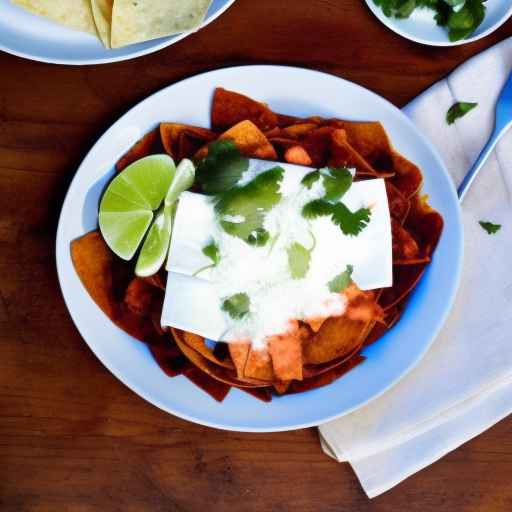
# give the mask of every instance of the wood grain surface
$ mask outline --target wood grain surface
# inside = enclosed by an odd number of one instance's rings
[[[128,390],[101,365],[78,334],[62,300],[55,271],[54,248],[57,219],[66,190],[82,158],[105,129],[135,103],[163,87],[201,71],[237,64],[264,63],[292,64],[327,71],[367,86],[400,106],[474,54],[512,34],[512,19],[494,34],[476,43],[444,50],[421,46],[395,36],[374,18],[361,0],[239,0],[225,15],[204,30],[163,51],[131,62],[89,67],[67,67],[30,62],[0,52],[0,510],[4,512],[119,511],[184,512],[205,511],[378,511],[495,512],[512,510],[512,419],[506,420],[376,500],[367,500],[348,464],[337,464],[321,453],[315,429],[267,435],[228,433],[196,426],[163,413]]]

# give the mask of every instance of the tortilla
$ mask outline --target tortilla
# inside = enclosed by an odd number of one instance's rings
[[[150,40],[192,30],[198,28],[203,21],[212,0],[136,0],[114,0],[112,13],[111,48],[117,48],[136,43]]]
[[[146,134],[130,148],[126,154],[121,158],[119,160],[116,165],[116,170],[119,172],[126,168],[130,164],[146,156],[163,152],[163,148],[159,128],[156,128]]]
[[[90,0],[91,2],[92,12],[98,35],[106,48],[112,47],[110,43],[111,35],[112,12],[114,0]]]
[[[10,0],[15,4],[34,14],[39,15],[66,26],[72,29],[97,35],[96,27],[94,21],[90,1],[88,0],[68,0],[64,1],[52,0]]]
[[[162,143],[165,150],[168,154],[178,162],[184,158],[190,158],[205,144],[216,139],[217,135],[212,131],[202,128],[176,123],[160,123],[160,134]]]

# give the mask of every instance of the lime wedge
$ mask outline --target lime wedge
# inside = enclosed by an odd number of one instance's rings
[[[172,159],[167,155],[153,155],[138,160],[129,166],[113,179],[107,188],[100,203],[99,216],[99,224],[101,232],[106,242],[114,253],[124,260],[130,260],[139,246],[153,218],[153,212],[159,208],[166,195],[175,174],[175,165]]]
[[[178,166],[166,196],[163,208],[159,210],[144,242],[138,258],[135,270],[135,274],[140,277],[146,277],[155,274],[161,267],[168,253],[172,231],[172,227],[177,204],[177,200],[182,192],[190,188],[194,181],[195,175],[195,166],[189,159],[183,159]]]

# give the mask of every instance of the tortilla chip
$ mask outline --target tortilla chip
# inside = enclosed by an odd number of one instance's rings
[[[352,167],[356,169],[356,176],[377,176],[376,172],[366,160],[351,146],[348,141],[346,132],[341,129],[336,129],[331,132],[331,138],[329,164],[332,167]]]
[[[237,377],[241,379],[244,377],[244,373],[245,367],[251,346],[250,342],[233,342],[228,344],[230,356],[235,366],[237,373]]]
[[[268,160],[275,160],[277,155],[275,150],[261,130],[253,123],[247,120],[237,124],[219,136],[217,140],[232,140],[238,147],[240,151],[244,156],[252,158],[258,158]],[[195,160],[200,160],[208,154],[208,146],[204,146],[195,156]]]
[[[303,137],[318,127],[318,123],[308,123],[300,122],[302,123],[293,124],[284,128],[280,129],[280,136],[284,138],[292,138],[299,139]]]
[[[336,130],[330,127],[317,127],[316,129],[306,134],[302,141],[302,145],[312,161],[312,165],[315,167],[321,167],[327,165],[331,152],[332,133]]]
[[[129,264],[116,258],[107,246],[99,232],[95,231],[87,234],[71,243],[71,255],[74,267],[82,283],[93,300],[111,321],[130,335],[141,341],[154,334],[154,329],[151,318],[151,309],[143,315],[134,312],[125,305],[124,298],[126,286],[117,284],[121,281],[115,277],[118,273],[133,275]],[[164,300],[161,296],[158,300]]]
[[[217,401],[222,402],[230,391],[231,386],[213,378],[198,368],[193,367],[184,372],[184,376],[192,382],[198,387],[204,391]]]
[[[106,48],[110,48],[112,13],[114,0],[91,0],[91,4],[93,16],[98,35]]]
[[[392,217],[392,240],[393,260],[393,264],[406,264],[424,262],[428,262],[430,258],[426,257],[421,258],[420,249],[416,241],[406,229],[396,220]]]
[[[212,349],[211,349],[205,344],[205,340],[203,337],[184,331],[183,332],[182,339],[184,343],[210,361],[220,366],[230,369],[234,369],[235,367],[232,361],[228,359],[222,360],[216,357]]]
[[[330,370],[319,375],[300,381],[293,381],[290,386],[287,392],[291,394],[294,393],[300,393],[321,387],[330,384],[341,377],[366,360],[365,356],[357,355]]]
[[[417,284],[425,271],[427,264],[425,263],[418,263],[420,264],[402,265],[393,267],[393,286],[389,288],[384,289],[379,300],[379,305],[386,311],[407,297]]]
[[[281,395],[286,393],[291,385],[291,381],[284,381],[282,382],[278,381],[273,383],[273,386],[276,392]]]
[[[312,159],[303,147],[299,145],[294,145],[286,150],[284,154],[284,158],[286,162],[293,164],[306,166],[310,166],[312,163]]]
[[[392,153],[393,169],[396,174],[391,180],[392,183],[405,197],[410,198],[420,190],[423,180],[421,172],[417,166],[398,153],[394,151]]]
[[[390,212],[391,216],[402,224],[403,224],[409,212],[410,208],[410,202],[389,180],[385,180],[386,190]]]
[[[263,103],[251,99],[241,94],[226,90],[222,88],[217,88],[214,95],[211,113],[211,124],[214,131],[224,131],[243,121],[250,121],[256,125],[260,130],[266,131],[278,126],[278,117]]]
[[[266,383],[248,379],[241,380],[236,377],[236,372],[232,370],[216,365],[187,345],[184,341],[184,332],[177,329],[172,329],[172,330],[176,343],[184,355],[197,367],[212,377],[227,384],[239,387],[246,387],[255,388],[269,386]]]
[[[259,399],[259,400],[267,403],[272,401],[272,394],[270,388],[237,388],[244,392],[249,394],[255,398]]]
[[[175,377],[181,375],[185,372],[193,367],[192,363],[185,357],[173,340],[169,338],[169,335],[165,335],[153,339],[148,345],[153,357],[164,373],[170,377]]]
[[[154,154],[162,153],[164,149],[161,141],[159,128],[156,128],[149,132],[141,139],[132,146],[128,152],[116,163],[116,170],[119,172],[126,168],[130,164],[144,157]]]
[[[114,0],[112,13],[111,44],[112,48],[117,48],[136,43],[146,41],[195,29],[199,27],[203,21],[212,0],[146,0],[142,1],[124,0]]]
[[[270,337],[268,341],[268,350],[270,355],[275,376],[279,381],[286,381],[295,379],[302,380],[302,368],[303,364],[302,347],[302,339],[301,334],[298,329],[289,333]]]
[[[244,378],[255,379],[263,381],[268,381],[270,382],[275,380],[274,372],[270,355],[266,348],[258,349],[251,347],[247,359],[244,370]]]
[[[97,36],[96,29],[89,0],[68,0],[64,1],[50,0],[10,0],[15,4],[34,14],[39,15],[66,26],[72,29],[89,33]]]
[[[164,149],[168,154],[178,162],[185,158],[191,158],[201,147],[217,138],[216,134],[208,129],[187,125],[176,123],[160,123],[160,134]]]

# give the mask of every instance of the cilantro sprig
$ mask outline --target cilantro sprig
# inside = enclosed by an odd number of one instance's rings
[[[326,201],[335,201],[341,199],[351,186],[353,179],[352,175],[348,169],[344,167],[338,168],[334,168],[326,167],[309,173],[302,179],[302,183],[307,189],[311,189],[314,183],[321,179],[325,190],[325,193],[323,197]]]
[[[214,240],[208,244],[202,249],[202,253],[208,258],[212,261],[212,263],[197,270],[193,275],[194,277],[207,270],[215,267],[219,265],[221,258],[220,251],[218,245]]]
[[[245,317],[249,313],[250,307],[250,299],[246,293],[237,293],[225,299],[224,300],[221,307],[222,310],[229,314],[232,319],[239,320]]]
[[[341,231],[346,235],[351,236],[356,236],[370,223],[372,211],[368,208],[361,208],[353,212],[342,202],[334,203],[330,203],[322,199],[309,202],[303,207],[302,214],[306,219],[313,219],[322,216],[330,216],[333,223],[340,227]]]
[[[484,4],[486,0],[374,0],[375,5],[380,6],[386,16],[401,19],[409,18],[416,9],[427,8],[434,11],[437,24],[447,29],[449,38],[452,42],[461,40],[470,36],[480,25],[485,18],[486,8]]]

